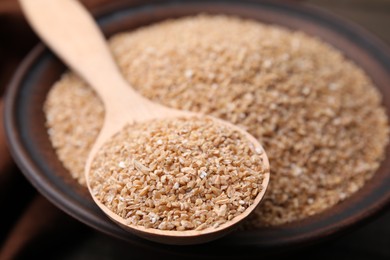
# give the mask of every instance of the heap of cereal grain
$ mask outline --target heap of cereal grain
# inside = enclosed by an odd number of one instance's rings
[[[368,76],[357,66],[328,44],[306,34],[271,25],[266,25],[255,21],[223,16],[196,16],[167,21],[114,36],[110,41],[112,51],[125,77],[134,88],[147,98],[170,107],[205,113],[227,120],[244,128],[259,140],[265,149],[270,160],[271,180],[265,199],[248,225],[252,226],[278,225],[298,220],[321,212],[347,198],[361,188],[374,174],[384,156],[384,149],[388,142],[388,132],[387,117],[381,103],[381,96]],[[54,86],[48,96],[45,107],[50,137],[59,157],[74,178],[85,184],[83,170],[87,155],[102,125],[105,110],[98,98],[86,84],[72,73],[66,73]]]
[[[89,177],[89,182],[93,195],[112,212],[121,217],[125,224],[165,230],[202,230],[209,227],[215,228],[238,216],[254,203],[255,199],[264,188],[263,181],[269,170],[267,162],[263,162],[261,147],[255,148],[243,134],[209,118],[175,118],[173,119],[155,120],[128,126],[113,137],[101,148],[93,161]]]

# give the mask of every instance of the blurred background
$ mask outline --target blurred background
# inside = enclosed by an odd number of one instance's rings
[[[0,259],[31,259],[35,257],[53,259],[112,259],[128,257],[133,259],[157,257],[184,257],[183,252],[166,251],[162,252],[135,246],[112,238],[93,230],[62,212],[35,191],[23,176],[13,162],[7,150],[2,123],[2,111],[3,103],[0,97],[0,206],[2,206],[0,224]],[[380,216],[356,230],[330,241],[311,247],[283,254],[278,258],[293,257],[323,259],[390,259],[390,208],[388,207]],[[17,66],[38,41],[24,19],[22,15],[16,0],[0,0],[0,96],[2,96]],[[353,21],[375,34],[390,46],[390,0],[318,0],[296,1],[289,0],[292,4],[316,6]],[[119,0],[82,0],[89,9],[95,9]],[[258,258],[261,252],[256,255],[251,252],[236,252],[242,258]],[[218,254],[210,249],[210,258],[217,258]]]

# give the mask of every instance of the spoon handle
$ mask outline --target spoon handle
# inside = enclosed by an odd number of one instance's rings
[[[55,53],[70,67],[89,83],[95,90],[102,99],[104,103],[110,102],[107,98],[112,97],[113,93],[122,93],[120,87],[124,87],[129,91],[128,83],[125,82],[109,50],[104,37],[93,18],[89,13],[77,0],[19,0],[25,15],[36,32]],[[111,89],[115,86],[115,90]]]

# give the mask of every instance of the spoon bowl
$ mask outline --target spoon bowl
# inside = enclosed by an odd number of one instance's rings
[[[219,238],[234,230],[240,223],[248,217],[259,204],[264,196],[269,182],[269,171],[264,171],[261,185],[262,188],[254,199],[253,203],[240,214],[231,220],[215,228],[211,226],[202,230],[190,230],[180,231],[164,230],[149,228],[139,225],[128,224],[125,219],[121,217],[112,211],[95,196],[91,195],[94,201],[103,212],[112,220],[124,229],[146,239],[160,243],[176,245],[184,245],[205,243]],[[262,147],[255,138],[242,129],[228,122],[215,118],[209,116],[205,116],[194,113],[176,110],[163,107],[161,111],[168,112],[164,116],[160,115],[153,117],[151,114],[150,119],[157,119],[157,120],[174,118],[178,117],[183,118],[188,118],[188,120],[192,120],[196,117],[202,118],[206,117],[212,119],[215,123],[226,126],[244,135],[247,140],[252,144],[254,149],[263,151]],[[104,127],[102,133],[108,134],[108,138],[104,138],[104,136],[100,135],[92,150],[93,156],[89,155],[86,168],[86,179],[88,188],[91,194],[93,190],[91,183],[90,170],[94,158],[98,151],[104,144],[110,136],[109,134],[111,130],[103,133]],[[269,162],[266,153],[262,152],[259,156],[262,162],[264,169],[269,169]],[[134,122],[143,122],[143,120]]]
[[[95,202],[107,216],[124,229],[150,240],[168,244],[194,244],[207,242],[223,236],[233,229],[253,211],[260,202],[264,195],[269,181],[269,162],[265,152],[258,155],[266,171],[263,176],[262,187],[251,205],[239,215],[216,228],[210,227],[202,230],[172,231],[161,230],[126,224],[125,220],[110,210],[95,197],[91,191],[90,180],[90,168],[96,154],[103,144],[127,125],[152,120],[158,120],[178,117],[182,118],[205,117],[204,115],[168,108],[154,103],[143,97],[131,88],[121,75],[109,51],[103,36],[89,13],[75,0],[60,1],[44,0],[20,0],[24,12],[28,20],[37,33],[54,52],[70,67],[89,83],[100,97],[105,107],[106,112],[103,127],[87,159],[85,171],[88,188]],[[254,149],[264,150],[256,139],[244,130],[220,119],[212,118],[215,123],[224,125],[233,130],[240,132],[250,142]]]

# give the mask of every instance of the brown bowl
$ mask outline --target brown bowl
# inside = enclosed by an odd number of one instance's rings
[[[45,119],[42,108],[46,96],[52,85],[60,76],[65,71],[65,67],[43,44],[39,44],[28,56],[21,65],[10,84],[6,98],[5,121],[6,130],[12,154],[25,175],[38,190],[52,202],[67,213],[90,226],[103,232],[139,245],[144,245],[155,249],[165,249],[168,247],[143,240],[128,233],[109,220],[92,201],[86,189],[73,180],[57,158],[48,138],[45,127]],[[201,12],[230,14],[296,29],[321,38],[337,48],[364,69],[377,85],[384,98],[383,104],[390,115],[390,53],[387,47],[370,34],[358,27],[339,18],[319,10],[298,5],[259,1],[220,1],[216,0],[202,1],[161,1],[145,4],[132,0],[117,4],[103,10],[97,18],[107,36],[166,19],[196,14]],[[310,244],[346,231],[372,216],[390,203],[389,147],[387,147],[385,160],[376,174],[361,190],[343,202],[322,213],[298,222],[273,228],[264,228],[247,231],[238,231],[216,242],[200,246],[184,247],[175,247],[179,251],[200,255],[208,253],[210,249],[219,250],[219,255],[230,255],[239,252],[262,249],[283,249]]]

